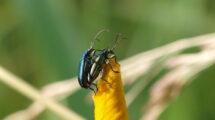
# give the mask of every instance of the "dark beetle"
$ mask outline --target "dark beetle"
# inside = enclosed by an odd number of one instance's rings
[[[94,39],[91,43],[91,45],[89,49],[83,54],[79,64],[79,68],[78,79],[80,86],[84,88],[89,88],[92,90],[94,89],[90,88],[91,87],[90,86],[92,83],[89,76],[89,72],[91,68],[92,64],[91,61],[92,63],[92,58],[94,57],[97,50],[93,49],[94,42],[96,41],[98,36],[103,32],[107,32],[109,30],[102,30],[98,32]]]
[[[96,86],[96,84],[92,82],[96,81],[95,80],[99,75],[102,71],[104,64],[109,64],[111,66],[108,61],[109,58],[116,58],[114,54],[113,50],[116,46],[118,42],[118,39],[120,35],[119,33],[116,38],[115,43],[112,49],[110,49],[96,50],[92,48],[95,40],[97,39],[98,35],[104,31],[108,31],[106,30],[101,30],[96,36],[94,40],[91,44],[90,50],[89,48],[83,55],[80,61],[79,68],[78,80],[81,87],[88,89],[86,88],[88,88],[94,91],[94,89],[90,87],[92,84]],[[101,51],[96,55],[94,54],[98,51]],[[112,69],[114,72],[118,72],[116,71],[115,71]],[[105,81],[109,84],[106,80]]]
[[[102,71],[102,69],[104,65],[105,64],[106,64],[110,65],[110,69],[111,68],[113,72],[118,73],[120,72],[113,70],[112,66],[109,64],[109,60],[108,59],[112,58],[116,59],[116,57],[113,51],[116,46],[119,39],[118,39],[120,34],[118,34],[116,38],[115,43],[113,47],[114,48],[109,49],[107,48],[102,50],[96,55],[95,56],[94,58],[93,56],[91,68],[89,72],[89,74],[91,82],[93,82],[99,75]],[[106,80],[105,81],[109,84]]]
[[[83,55],[80,61],[79,66],[78,80],[81,87],[85,88],[89,88],[90,86],[88,78],[88,74],[90,70],[91,66],[91,62],[92,58],[94,55],[96,51],[97,50],[91,49],[90,49],[86,51]]]

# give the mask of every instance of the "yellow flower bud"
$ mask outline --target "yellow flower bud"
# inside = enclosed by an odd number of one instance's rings
[[[109,59],[110,66],[109,64],[105,64],[103,69],[103,73],[102,77],[98,82],[97,84],[98,90],[94,96],[93,95],[93,99],[95,107],[95,120],[128,120],[128,115],[127,110],[124,93],[122,82],[121,80],[120,65],[115,62],[115,60],[111,59]],[[117,71],[120,73],[115,72],[113,71]]]

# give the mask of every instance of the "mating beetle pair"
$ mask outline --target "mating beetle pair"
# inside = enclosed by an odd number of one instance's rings
[[[109,64],[111,68],[112,68],[110,64],[108,63],[108,59],[112,58],[116,58],[116,57],[113,51],[115,48],[119,40],[120,34],[117,35],[116,38],[114,45],[111,49],[106,48],[102,50],[99,50],[93,49],[94,43],[98,38],[99,35],[103,32],[108,32],[108,30],[102,30],[98,32],[94,39],[95,40],[92,40],[90,48],[83,54],[79,64],[78,82],[82,88],[90,89],[94,91],[94,90],[91,86],[92,84],[96,86],[97,87],[95,83],[93,83],[102,71],[104,64]],[[111,70],[118,73],[118,71],[114,71],[113,69]],[[97,55],[96,52],[99,52]],[[109,84],[106,80],[105,81]]]

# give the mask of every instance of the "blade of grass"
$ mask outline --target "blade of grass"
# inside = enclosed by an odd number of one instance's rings
[[[14,89],[18,91],[27,97],[33,100],[34,101],[36,101],[45,106],[50,110],[57,114],[58,115],[62,118],[64,119],[75,120],[84,120],[84,118],[83,118],[65,107],[60,104],[54,100],[46,96],[42,95],[41,94],[38,90],[29,84],[27,83],[23,80],[14,75],[0,66],[0,81],[4,83]]]

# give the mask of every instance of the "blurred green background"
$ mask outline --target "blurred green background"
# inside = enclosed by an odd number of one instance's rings
[[[100,37],[101,41],[96,43],[95,48],[111,47],[116,34],[120,32],[129,39],[121,41],[116,50],[116,54],[119,60],[124,59],[137,53],[152,49],[171,42],[178,39],[214,32],[215,30],[215,0],[119,0],[0,0],[0,65],[1,65],[22,78],[32,85],[39,89],[43,86],[53,82],[73,77],[77,75],[78,71],[78,64],[83,52],[89,48],[90,42],[99,30],[106,28],[110,29],[110,32],[104,34]],[[214,95],[215,87],[214,75],[215,65],[209,69],[203,72],[191,85],[186,88],[178,99],[173,101],[168,108],[162,115],[160,120],[215,120],[215,93]],[[0,119],[18,110],[26,108],[32,101],[0,82]],[[86,90],[80,90],[61,102],[66,106],[72,109],[86,118],[93,120],[93,105],[91,100],[86,97],[90,91]],[[129,115],[131,120],[139,120],[143,113],[142,107],[147,99],[145,95],[149,91],[145,90],[131,105],[128,109]],[[34,120],[59,120],[59,118],[48,110]]]

